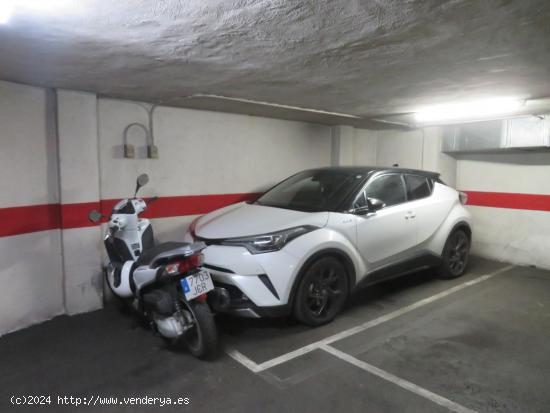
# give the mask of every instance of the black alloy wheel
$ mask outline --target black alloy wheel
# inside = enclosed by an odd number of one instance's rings
[[[465,272],[468,262],[470,246],[470,242],[468,236],[464,230],[459,229],[452,233],[447,240],[444,248],[441,265],[439,269],[439,273],[442,278],[446,278],[448,279],[460,277]]]
[[[349,287],[348,277],[345,267],[339,260],[331,256],[321,258],[313,263],[307,270],[301,280],[297,290],[294,308],[294,316],[303,323],[312,326],[317,326],[325,324],[333,320],[343,307],[347,298]]]

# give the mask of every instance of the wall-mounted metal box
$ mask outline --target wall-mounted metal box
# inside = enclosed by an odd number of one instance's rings
[[[545,151],[550,150],[550,116],[536,116],[511,119],[480,122],[445,127],[443,134],[442,151],[447,153],[460,152],[481,152],[528,148],[534,149],[539,148]]]
[[[505,146],[508,148],[546,147],[550,146],[550,117],[545,117],[541,118],[533,116],[523,118],[511,119],[504,122],[504,128],[503,133],[506,138]]]

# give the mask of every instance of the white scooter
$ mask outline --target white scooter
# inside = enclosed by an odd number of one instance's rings
[[[209,292],[213,292],[214,287],[210,274],[201,267],[203,260],[202,250],[207,246],[203,243],[190,243],[171,242],[155,245],[151,223],[147,219],[139,218],[139,214],[146,210],[148,204],[157,198],[146,201],[136,197],[138,190],[150,180],[145,173],[138,177],[134,198],[121,200],[114,207],[109,218],[107,231],[104,240],[109,259],[106,268],[106,280],[113,293],[129,303],[140,315],[144,317],[157,333],[174,345],[183,341],[194,356],[201,358],[211,357],[217,350],[218,340],[216,327],[213,316],[207,301]],[[104,216],[96,210],[90,212],[89,219],[93,222],[99,222]]]

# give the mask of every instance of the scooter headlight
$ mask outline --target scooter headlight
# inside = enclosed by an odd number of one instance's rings
[[[277,251],[283,248],[286,244],[300,236],[319,228],[317,227],[308,225],[296,227],[276,232],[265,234],[247,237],[232,238],[223,240],[220,244],[230,246],[241,246],[247,248],[251,254],[257,254]]]

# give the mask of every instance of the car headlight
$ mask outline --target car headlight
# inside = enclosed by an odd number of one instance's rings
[[[277,251],[281,249],[289,242],[300,236],[317,229],[318,227],[307,225],[305,225],[271,233],[247,237],[234,238],[226,239],[220,242],[221,245],[232,246],[241,246],[247,248],[251,254],[257,254]]]

